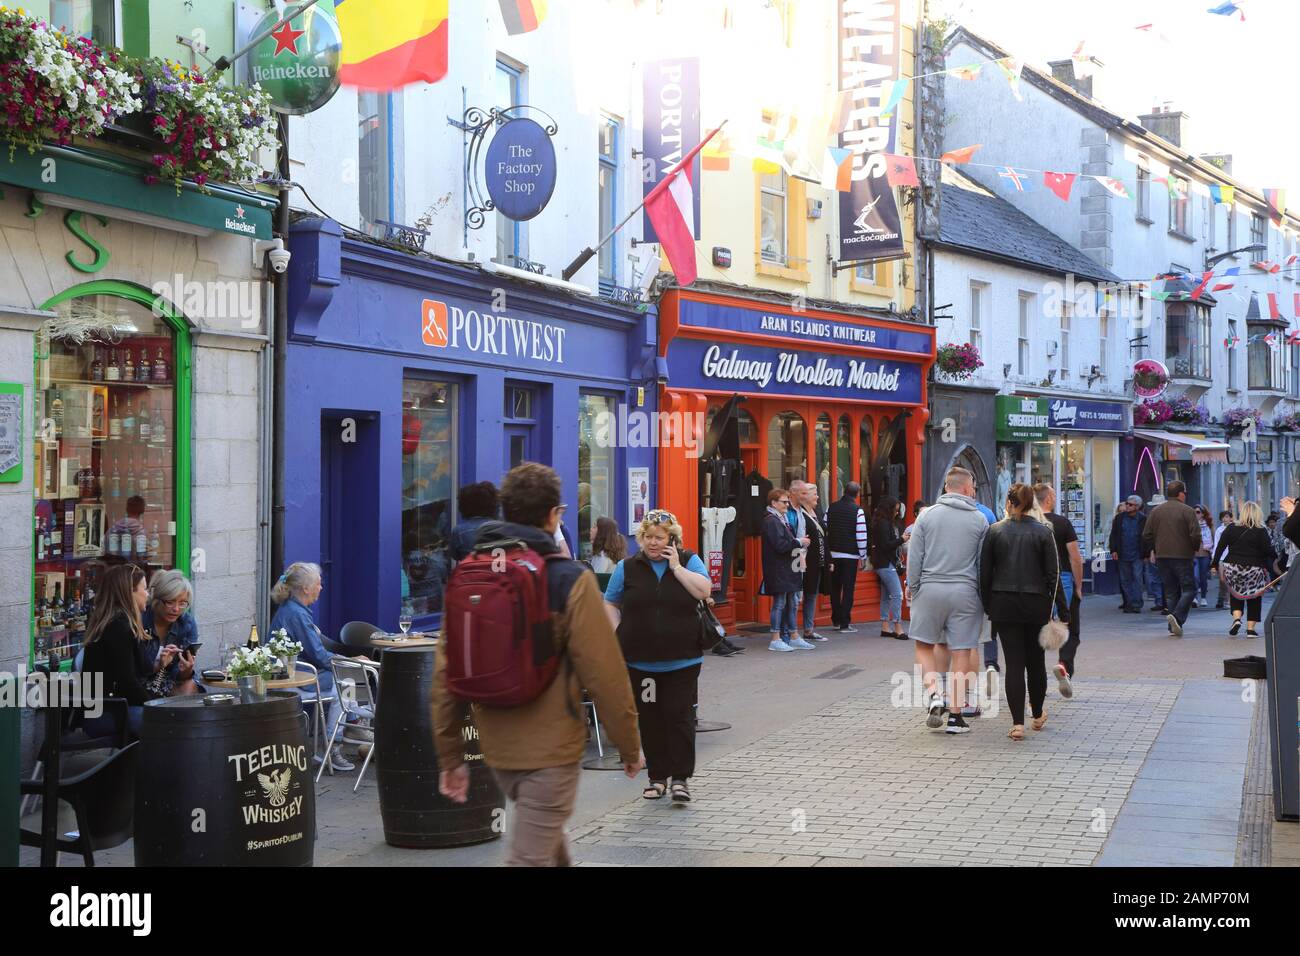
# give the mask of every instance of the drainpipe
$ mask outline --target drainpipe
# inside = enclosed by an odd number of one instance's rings
[[[271,553],[268,580],[274,580],[283,572],[285,555],[284,528],[285,504],[284,478],[285,398],[285,369],[288,315],[288,271],[274,274],[273,385],[272,436],[272,476]],[[290,178],[288,116],[280,116],[278,126],[280,150],[279,172],[282,182],[288,183]],[[289,243],[289,188],[286,184],[280,191],[280,204],[277,211],[276,231],[287,247]]]

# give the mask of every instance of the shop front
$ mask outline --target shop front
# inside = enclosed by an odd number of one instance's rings
[[[923,451],[925,462],[925,479],[921,499],[931,504],[942,492],[945,475],[954,466],[964,467],[974,475],[977,501],[992,509],[998,499],[997,478],[998,463],[995,436],[997,416],[997,397],[993,389],[936,384],[930,384],[930,413],[927,438]],[[907,503],[910,510],[913,502]]]
[[[658,431],[654,416],[654,320],[642,310],[343,237],[336,223],[309,218],[294,225],[291,244],[296,276],[290,292],[290,341],[286,361],[287,393],[285,560],[319,562],[325,576],[317,623],[330,635],[353,619],[393,630],[405,605],[419,628],[437,628],[452,562],[448,549],[450,532],[460,520],[458,491],[483,480],[499,485],[505,472],[524,461],[554,466],[564,482],[565,524],[581,556],[590,554],[590,531],[600,517],[612,517],[626,534],[652,487]]]
[[[1219,439],[1202,433],[1134,428],[1134,437],[1143,445],[1139,451],[1134,486],[1147,502],[1156,493],[1162,494],[1170,481],[1181,481],[1186,485],[1189,504],[1206,504],[1216,513],[1226,507],[1236,512],[1239,497],[1246,484],[1244,470],[1240,478],[1232,473],[1232,447]],[[1244,446],[1237,449],[1240,464],[1245,466],[1245,450]],[[1225,478],[1220,479],[1221,468],[1229,469]]]
[[[0,315],[0,516],[13,535],[4,548],[0,670],[46,663],[53,653],[66,663],[78,650],[104,571],[130,562],[148,573],[177,567],[195,580],[194,616],[214,655],[229,625],[245,633],[258,612],[262,471],[261,412],[265,306],[270,286],[252,254],[253,239],[269,238],[273,200],[215,185],[206,192],[147,186],[120,163],[71,151],[60,156],[58,181],[40,179],[40,156],[19,155],[0,175],[6,187],[0,205],[6,241],[0,250]]]
[[[934,331],[904,322],[808,309],[798,311],[765,301],[673,289],[661,301],[659,353],[666,361],[667,381],[660,400],[661,414],[702,423],[703,442],[669,442],[659,452],[658,506],[669,508],[682,519],[686,546],[703,554],[713,570],[719,617],[724,623],[765,621],[769,600],[761,595],[761,527],[767,491],[799,479],[816,483],[823,507],[842,496],[849,481],[862,485],[864,509],[889,494],[908,505],[921,493],[922,446],[926,432],[926,376],[934,354]],[[875,575],[859,576],[856,616],[867,620],[879,610]],[[828,604],[817,619],[828,620]]]

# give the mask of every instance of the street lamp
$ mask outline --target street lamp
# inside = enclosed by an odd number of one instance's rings
[[[1205,259],[1205,270],[1211,270],[1218,262],[1242,252],[1261,252],[1267,250],[1267,246],[1260,243],[1253,243],[1246,246],[1224,252]]]

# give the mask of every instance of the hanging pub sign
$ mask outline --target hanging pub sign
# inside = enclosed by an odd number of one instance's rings
[[[261,85],[271,98],[273,110],[288,115],[305,115],[317,110],[331,99],[340,86],[339,70],[342,46],[341,34],[334,16],[332,0],[322,0],[317,5],[279,26],[249,53],[248,77],[250,81]],[[271,10],[256,24],[251,37],[262,35],[279,21],[281,15]]]
[[[650,62],[644,66],[643,81],[643,195],[648,196],[665,174],[701,141],[700,84],[700,64],[698,58],[677,58]],[[693,192],[694,239],[700,240],[701,208],[701,159],[698,153],[692,165],[691,180],[696,186]],[[648,213],[643,213],[643,234],[645,243],[654,243],[659,241]]]
[[[525,221],[533,219],[545,209],[554,192],[557,176],[557,165],[555,149],[546,130],[534,120],[520,117],[509,119],[498,128],[487,149],[484,172],[487,191],[497,211],[513,221]]]
[[[852,152],[851,190],[839,193],[839,261],[844,262],[884,259],[903,255],[904,249],[900,215],[894,194],[886,179],[887,155],[896,151],[898,108],[891,95],[900,76],[901,54],[900,0],[839,0],[839,84],[841,91],[852,93],[847,128],[840,133],[840,146]],[[881,116],[889,108],[891,115]]]

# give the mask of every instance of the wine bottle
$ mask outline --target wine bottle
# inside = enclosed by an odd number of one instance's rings
[[[77,522],[74,541],[75,555],[79,556],[85,553],[90,544],[90,527],[86,512],[83,510],[80,520]]]
[[[142,557],[146,557],[149,554],[147,534],[142,521],[135,533],[135,549],[137,554]]]
[[[110,349],[110,355],[108,364],[105,369],[105,381],[110,382],[116,382],[121,380],[121,371],[118,365],[117,354],[116,349]]]
[[[136,382],[148,382],[151,377],[151,365],[148,354],[148,350],[142,346],[140,352],[140,356],[136,368]]]
[[[62,540],[63,536],[62,525],[56,513],[51,519],[49,529],[49,556],[52,558],[58,558],[62,556]]]
[[[64,404],[60,393],[56,391],[50,404],[50,416],[53,422],[54,434],[56,438],[62,438],[63,432]]]
[[[132,407],[132,400],[129,393],[126,399],[126,405],[125,414],[122,420],[121,428],[122,438],[127,441],[134,441],[136,434],[136,417]]]
[[[157,557],[160,553],[160,538],[157,520],[152,525],[151,533],[149,541],[150,552]]]
[[[146,400],[142,396],[139,406],[139,413],[136,427],[139,441],[143,444],[149,444],[151,439],[152,427],[152,421],[150,412],[147,406]]]
[[[152,373],[152,380],[156,382],[166,382],[168,379],[169,369],[164,354],[163,349],[159,346],[153,366]]]
[[[38,518],[36,529],[36,541],[37,561],[43,561],[46,559],[46,554],[44,524],[44,516]]]
[[[159,405],[155,405],[153,415],[154,415],[151,428],[151,442],[156,445],[163,446],[167,444],[167,427]]]
[[[137,485],[135,471],[134,455],[132,450],[128,455],[128,460],[125,485],[125,494],[128,499],[135,497]]]
[[[130,348],[124,349],[125,355],[123,370],[122,381],[134,382],[136,371],[134,362]]]
[[[109,440],[120,440],[122,436],[122,421],[120,413],[120,404],[117,394],[113,398],[112,411],[109,422]]]
[[[106,548],[108,556],[118,556],[121,543],[121,536],[116,524],[109,529]]]
[[[93,350],[93,359],[90,369],[90,377],[92,382],[100,383],[104,381],[104,365],[101,358],[100,349],[96,346]]]
[[[121,486],[119,464],[117,457],[115,456],[113,462],[112,470],[110,474],[110,497],[117,498],[121,496]]]
[[[249,637],[246,646],[251,650],[257,650],[259,647],[259,638],[256,623],[251,626]]]

